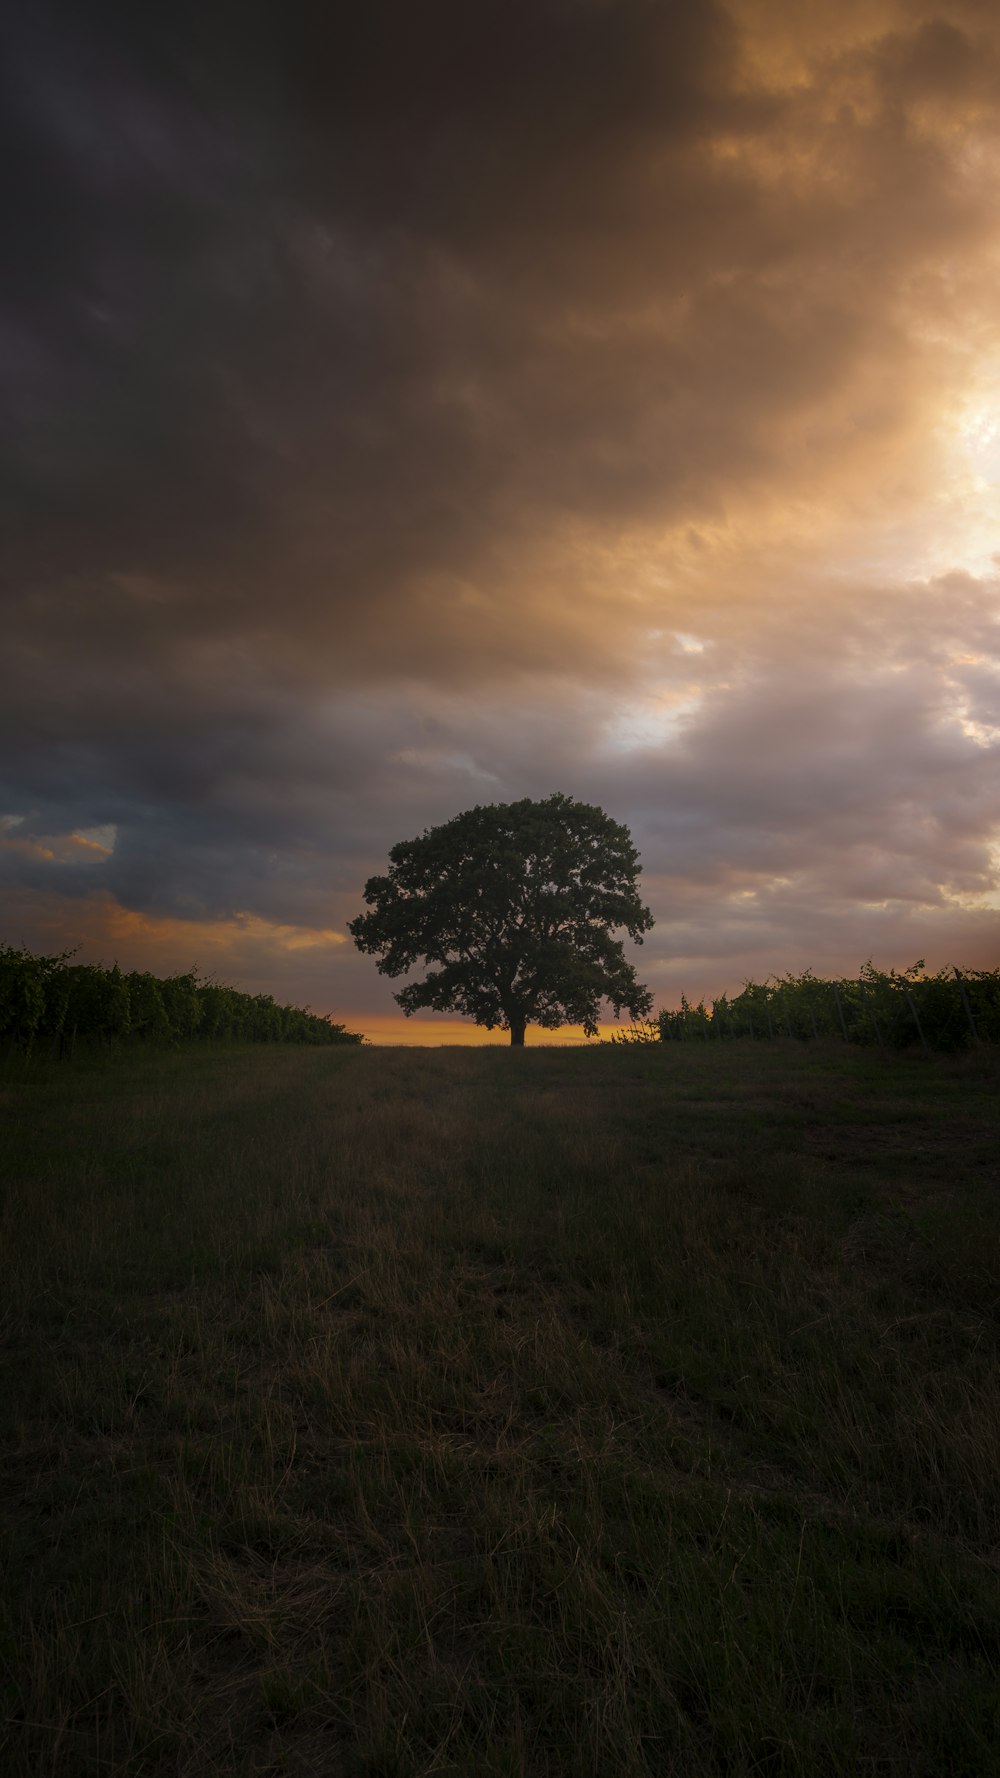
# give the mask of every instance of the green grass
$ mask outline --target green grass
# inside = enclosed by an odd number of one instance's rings
[[[738,1044],[582,1051],[235,1050],[13,1070],[0,1083],[3,1183],[2,1421],[5,1546],[0,1622],[0,1767],[13,1778],[221,1774],[619,1778],[991,1774],[1000,1768],[1000,1267],[996,1057],[892,1057],[836,1047]]]

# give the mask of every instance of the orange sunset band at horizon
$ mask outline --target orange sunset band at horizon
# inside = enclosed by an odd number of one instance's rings
[[[350,1030],[361,1032],[374,1046],[435,1047],[446,1046],[511,1048],[509,1033],[498,1028],[490,1031],[475,1025],[469,1020],[414,1016],[408,1019],[401,1015],[350,1015],[337,1012],[336,1019]],[[595,1043],[617,1028],[613,1025],[599,1027],[599,1038],[587,1038],[580,1026],[566,1026],[550,1031],[529,1023],[525,1035],[525,1047],[579,1047]]]

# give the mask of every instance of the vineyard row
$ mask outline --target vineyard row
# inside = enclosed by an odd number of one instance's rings
[[[736,1038],[769,1041],[784,1038],[804,1040],[830,1039],[902,1049],[913,1045],[938,1052],[1000,1042],[1000,971],[944,969],[935,974],[926,973],[922,960],[904,972],[878,970],[869,961],[855,978],[821,979],[809,971],[799,976],[772,977],[761,983],[748,982],[737,996],[721,995],[707,1006],[703,999],[693,1006],[683,995],[679,1006],[613,1035],[611,1042],[723,1041]]]
[[[72,953],[46,957],[0,945],[0,1043],[10,1052],[47,1053],[54,1057],[71,1055],[78,1044],[113,1046],[147,1042],[172,1043],[191,1040],[317,1044],[359,1044],[363,1037],[307,1009],[276,1003],[270,995],[252,995],[211,980],[199,980],[193,971],[162,978],[148,973],[71,962]]]

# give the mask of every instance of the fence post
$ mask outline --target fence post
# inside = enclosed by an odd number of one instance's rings
[[[786,1029],[789,1039],[793,1038],[793,1033],[790,1019],[790,1015],[787,1000],[783,992],[781,998],[782,1006],[784,1013]]]
[[[980,1040],[974,1017],[967,993],[962,973],[957,967],[953,966],[955,976],[958,983],[962,1001],[971,1030],[974,1042],[978,1044]]]
[[[924,1049],[929,1052],[930,1048],[923,1030],[914,998],[908,986],[904,986],[904,992],[906,997]]]
[[[880,1047],[883,1045],[883,1041],[878,1021],[873,994],[872,1020],[876,1036],[876,1040]],[[859,977],[859,985],[862,1003],[864,1007],[866,1001],[866,992],[864,979]]]
[[[843,1039],[846,1043],[848,1040],[848,1033],[838,984],[835,980],[833,984],[833,988]]]
[[[774,1034],[773,1023],[771,1014],[770,999],[769,992],[765,985],[764,994],[764,1001],[767,1020],[769,1039],[773,1040]]]

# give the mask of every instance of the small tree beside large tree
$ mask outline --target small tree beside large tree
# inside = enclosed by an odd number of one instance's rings
[[[435,967],[393,996],[407,1016],[423,1008],[462,1013],[488,1029],[508,1029],[512,1045],[522,1045],[529,1022],[551,1030],[569,1022],[596,1036],[601,1001],[636,1018],[649,1013],[653,995],[640,983],[613,933],[622,928],[638,945],[654,920],[635,887],[641,868],[629,831],[598,808],[557,793],[543,800],[479,806],[392,848],[388,874],[369,878],[363,893],[368,909],[347,926],[360,950],[378,957],[378,972],[393,978],[410,972],[421,962]]]

